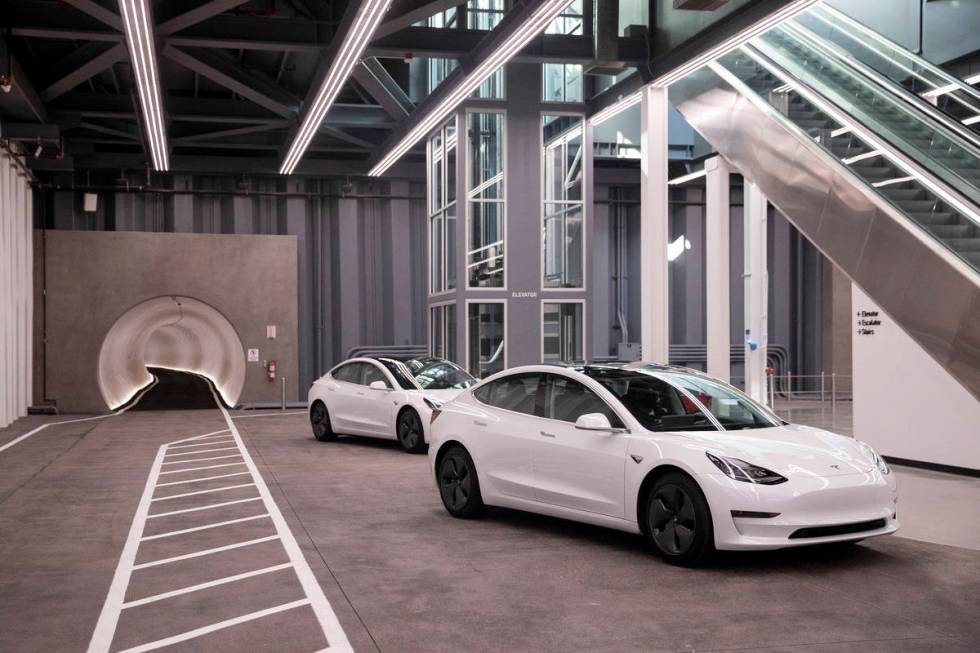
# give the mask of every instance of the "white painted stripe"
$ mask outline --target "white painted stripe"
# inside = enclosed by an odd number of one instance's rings
[[[158,518],[212,509],[261,500],[261,496],[254,497],[207,505],[147,515],[146,519]]]
[[[126,541],[112,580],[108,593],[88,647],[88,653],[107,653],[114,635],[130,578],[149,509],[155,484],[159,476],[165,448],[161,445],[153,462]]]
[[[213,446],[219,444],[231,443],[235,440],[229,436],[227,439],[221,440],[211,440],[207,442],[194,444],[188,444],[172,446],[168,446],[168,450],[192,448],[209,446]]]
[[[179,456],[198,455],[200,454],[216,452],[232,450],[237,450],[237,446],[230,447],[225,447],[214,449],[198,450],[190,452],[168,453],[165,458],[170,458]]]
[[[310,604],[310,599],[303,599],[293,602],[223,621],[163,639],[126,649],[119,653],[142,653],[192,639],[219,630],[288,610]]]
[[[140,397],[156,385],[157,380],[154,376],[154,380],[144,388],[138,392],[136,398],[123,409],[108,414],[95,416],[91,417],[66,420],[44,424],[14,439],[0,447],[0,452],[12,447],[22,441],[49,427],[67,424],[85,422],[89,421],[100,420],[119,415],[125,412],[137,402]]]
[[[246,472],[237,472],[228,474],[224,474],[192,479],[183,480],[164,483],[158,483],[157,488],[183,484],[207,481],[244,475],[250,475],[250,472],[244,471]]]
[[[277,531],[280,535],[284,547],[313,610],[330,646],[351,650],[349,641],[321,587],[308,564],[297,542],[250,455],[234,422],[216,395],[215,400],[233,436],[240,445],[245,463],[253,475],[259,493],[262,497]]]
[[[185,469],[166,471],[160,472],[161,475],[165,475],[191,471],[212,469],[243,465],[243,461],[238,463],[230,463],[206,466],[202,467],[194,467]]]
[[[254,483],[245,483],[229,486],[225,486],[211,489],[188,492],[174,495],[170,495],[161,497],[157,497],[152,500],[154,502],[180,498],[198,495],[224,491],[254,486]]]
[[[191,553],[134,565],[132,569],[137,570],[157,566],[192,558],[209,555],[279,539],[279,535],[274,535],[261,538],[254,539],[214,548],[202,550]]]
[[[229,455],[224,455],[220,456],[191,459],[184,459],[176,461],[164,462],[163,465],[167,465],[182,464],[202,462],[240,457],[240,454],[231,454]]]
[[[235,420],[249,418],[266,417],[270,417],[288,415],[306,414],[306,410],[294,410],[292,411],[281,411],[274,413],[266,413],[250,415],[240,415],[232,416],[231,419]]]
[[[200,590],[218,586],[257,576],[282,570],[291,567],[291,562],[281,564],[222,578],[167,592],[131,601],[123,604],[121,608],[125,609],[151,603]]]
[[[211,529],[233,524],[255,520],[269,517],[269,513],[263,513],[265,514],[224,521],[200,526],[177,530],[143,537],[141,541],[147,541],[175,536],[198,531]]]
[[[180,445],[187,442],[193,442],[207,439],[220,437],[229,432],[227,428],[226,429],[218,430],[204,434],[185,438],[168,443],[169,448],[175,445]]]

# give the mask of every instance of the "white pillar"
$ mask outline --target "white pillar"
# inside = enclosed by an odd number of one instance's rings
[[[745,370],[745,390],[750,397],[764,403],[768,403],[766,387],[767,344],[768,340],[768,277],[767,254],[767,222],[768,206],[767,199],[756,185],[745,181],[744,231]]]
[[[706,316],[707,373],[726,382],[730,382],[730,349],[731,345],[730,324],[730,170],[726,161],[719,155],[706,160],[706,213],[705,250]]]
[[[667,248],[669,231],[668,194],[668,108],[667,89],[649,87],[642,92],[641,113],[641,239],[641,344],[643,360],[665,364],[669,362],[669,312]]]

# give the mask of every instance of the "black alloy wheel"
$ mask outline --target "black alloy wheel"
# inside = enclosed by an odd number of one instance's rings
[[[426,445],[424,439],[424,429],[420,416],[414,409],[406,408],[399,414],[396,427],[398,440],[405,451],[411,453],[424,453],[426,450]]]
[[[325,405],[320,401],[316,401],[311,408],[310,415],[311,424],[314,436],[318,441],[325,442],[329,442],[336,441],[337,435],[333,432],[328,412]]]
[[[701,490],[690,477],[678,473],[666,475],[656,482],[648,494],[646,532],[666,562],[683,566],[694,566],[706,560],[714,550],[713,530],[709,508]]]
[[[475,466],[468,452],[460,446],[453,446],[441,459],[438,470],[438,482],[440,493],[444,506],[451,515],[458,518],[471,518],[477,516],[484,508]]]

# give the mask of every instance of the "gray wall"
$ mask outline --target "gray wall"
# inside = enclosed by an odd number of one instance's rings
[[[244,348],[259,347],[261,358],[277,360],[280,376],[296,380],[298,367],[296,268],[296,238],[291,236],[252,236],[68,231],[68,230],[35,231],[35,301],[35,323],[45,336],[35,342],[35,403],[53,402],[63,412],[92,412],[106,409],[97,381],[99,355],[105,336],[117,319],[137,304],[156,297],[178,295],[192,297],[210,305],[227,318],[237,332]],[[267,381],[262,363],[248,363],[241,403],[277,402],[280,392],[279,384]],[[266,325],[277,325],[277,339],[266,339]]]
[[[268,260],[263,265],[293,274],[290,282],[281,290],[297,294],[298,384],[290,380],[290,398],[303,400],[312,381],[344,357],[349,349],[361,345],[426,344],[424,184],[406,180],[383,182],[354,181],[344,194],[346,180],[257,178],[243,179],[239,176],[179,176],[164,182],[166,192],[121,192],[114,189],[97,189],[100,207],[93,215],[81,211],[81,190],[36,190],[35,226],[52,229],[237,234],[245,241],[254,234],[290,235],[296,238],[296,260]],[[235,261],[240,269],[253,268],[256,263]],[[133,178],[134,187],[146,180]],[[58,181],[70,187],[71,178]]]

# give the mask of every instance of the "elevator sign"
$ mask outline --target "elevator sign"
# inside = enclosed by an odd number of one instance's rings
[[[251,363],[254,362],[259,362],[260,358],[259,357],[259,349],[255,348],[251,348],[247,350],[247,361]]]
[[[856,311],[857,335],[865,336],[874,335],[877,327],[881,327],[881,321],[879,311],[865,310]]]

